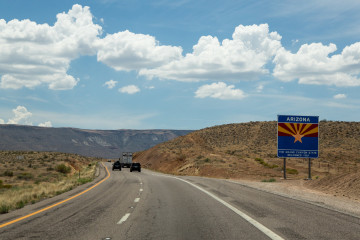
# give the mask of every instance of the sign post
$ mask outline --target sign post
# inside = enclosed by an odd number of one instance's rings
[[[319,144],[318,140],[319,128],[319,116],[305,116],[283,115],[278,115],[278,152],[277,154],[279,158],[309,158],[309,181],[311,178],[311,158],[318,158],[318,148]],[[286,164],[284,159],[284,177],[286,180]]]

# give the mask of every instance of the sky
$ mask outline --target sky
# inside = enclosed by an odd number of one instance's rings
[[[277,121],[277,115],[319,116],[320,120],[347,121],[360,121],[360,2],[356,0],[311,0],[295,1],[273,0],[244,1],[182,0],[90,0],[86,1],[0,0],[0,124],[16,124],[46,127],[70,127],[88,129],[182,129],[195,130],[222,124],[256,121]]]

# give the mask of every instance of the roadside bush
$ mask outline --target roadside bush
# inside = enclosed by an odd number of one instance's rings
[[[10,209],[10,206],[5,204],[6,203],[2,203],[0,206],[0,214],[8,213]]]
[[[12,177],[14,175],[12,171],[7,170],[2,174],[5,176]]]
[[[22,208],[26,205],[25,204],[22,200],[17,202],[16,203],[16,207],[15,205],[16,209],[18,209]]]
[[[180,161],[184,161],[186,158],[187,157],[183,154],[179,154],[181,155],[177,156],[177,160]]]
[[[56,171],[64,174],[67,174],[71,172],[71,167],[67,166],[64,164],[60,164],[56,166],[55,169]]]
[[[34,176],[30,173],[24,172],[26,173],[22,173],[16,177],[20,180],[30,180],[34,178]]]
[[[286,171],[287,173],[292,174],[298,174],[298,170],[289,168],[287,168]]]
[[[259,158],[255,158],[255,161],[259,162],[259,163],[265,167],[273,169],[273,168],[277,168],[279,166],[275,164],[273,164],[271,165],[264,161],[263,159]]]
[[[49,171],[53,171],[55,169],[52,167],[47,167],[46,170]]]
[[[2,180],[0,180],[0,189],[7,189],[12,188],[12,185],[8,185],[6,184],[4,185]]]
[[[272,178],[270,179],[265,179],[260,182],[276,182],[276,179]]]
[[[80,178],[76,181],[78,181],[78,183],[83,184],[93,181],[92,180],[91,178]]]
[[[4,185],[0,185],[0,189],[8,189],[12,188],[12,185],[6,184]]]
[[[227,149],[226,154],[233,155],[235,154],[236,150],[228,150]]]

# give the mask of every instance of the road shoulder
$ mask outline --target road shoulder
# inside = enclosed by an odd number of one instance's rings
[[[225,181],[236,183],[244,186],[271,193],[290,198],[306,202],[340,212],[351,215],[355,217],[360,218],[360,207],[359,209],[360,201],[358,200],[352,199],[345,197],[329,194],[311,189],[307,188],[304,183],[305,180],[289,180],[277,182],[258,182],[249,180],[229,179]]]

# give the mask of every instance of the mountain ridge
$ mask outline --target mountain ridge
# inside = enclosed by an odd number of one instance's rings
[[[40,151],[48,151],[80,154],[84,156],[108,158],[118,158],[122,152],[133,152],[145,150],[158,144],[192,132],[192,130],[174,130],[160,129],[138,130],[118,129],[120,130],[98,130],[74,128],[53,128],[33,126],[5,124],[0,126],[0,150]]]

